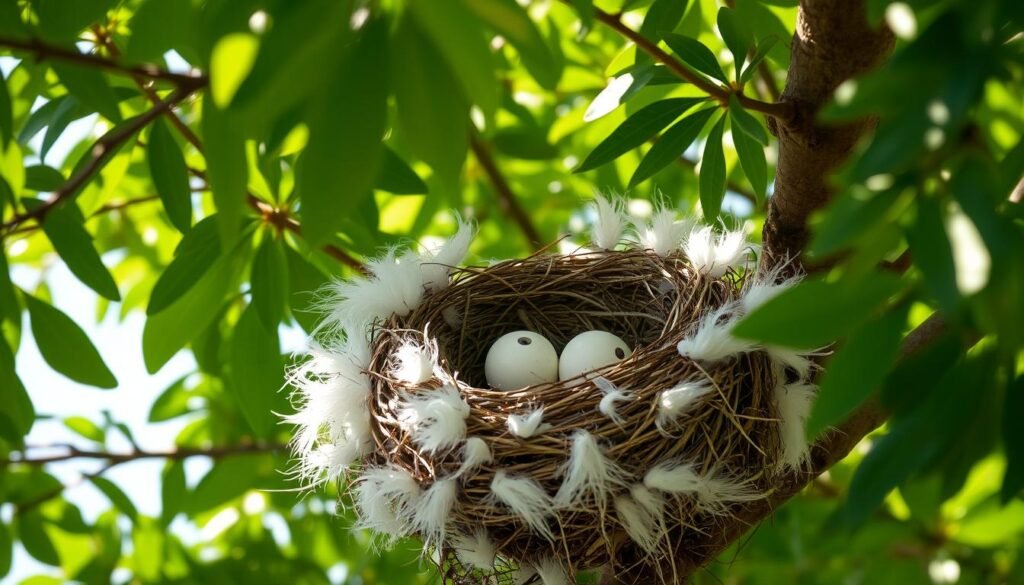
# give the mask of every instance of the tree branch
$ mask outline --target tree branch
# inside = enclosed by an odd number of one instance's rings
[[[874,126],[875,120],[867,119],[840,126],[825,126],[817,123],[816,116],[820,108],[829,101],[840,84],[874,68],[888,56],[894,44],[893,34],[885,27],[876,29],[868,22],[864,0],[801,0],[795,33],[791,47],[791,63],[781,100],[794,105],[794,118],[786,125],[769,120],[769,125],[779,137],[779,151],[774,195],[769,201],[763,236],[766,258],[798,258],[808,241],[807,220],[811,213],[825,205],[833,193],[828,177],[847,158],[862,135]]]
[[[46,43],[38,39],[21,40],[3,37],[0,41],[0,47],[30,53],[38,60],[54,59],[122,74],[136,76],[168,82],[190,93],[208,85],[208,78],[204,75],[194,75],[173,73],[150,65],[136,66],[127,65],[114,60]]]
[[[516,197],[504,176],[498,167],[488,147],[475,133],[471,133],[470,140],[471,149],[492,184],[497,195],[500,206],[504,213],[510,217],[517,225],[534,251],[540,250],[543,245],[540,234]]]
[[[14,216],[0,227],[0,234],[5,234],[28,220],[44,221],[46,215],[64,201],[74,197],[79,189],[86,184],[93,174],[100,170],[105,162],[121,145],[163,113],[188,97],[196,88],[179,88],[166,98],[160,101],[145,113],[129,120],[113,129],[97,140],[90,151],[91,158],[56,191],[49,201],[29,211]]]
[[[31,510],[50,500],[59,496],[69,488],[102,475],[116,466],[133,461],[158,458],[173,460],[182,460],[196,456],[206,456],[216,459],[246,454],[269,453],[285,450],[287,446],[278,444],[246,443],[244,444],[204,448],[182,448],[172,451],[134,451],[126,453],[111,453],[103,451],[82,450],[72,445],[60,445],[68,451],[60,455],[44,457],[0,460],[0,465],[6,466],[14,464],[40,465],[77,459],[101,459],[107,463],[97,471],[83,474],[79,480],[70,484],[63,484],[30,500],[17,504],[17,512],[21,514]]]
[[[632,42],[640,49],[665,66],[680,78],[692,84],[720,102],[723,106],[727,104],[730,96],[735,95],[739,102],[747,109],[767,115],[786,123],[790,121],[794,114],[793,105],[785,101],[769,103],[745,96],[741,91],[722,87],[707,80],[689,69],[681,62],[660,48],[657,44],[625,25],[618,16],[606,12],[595,7],[594,11],[596,19]]]

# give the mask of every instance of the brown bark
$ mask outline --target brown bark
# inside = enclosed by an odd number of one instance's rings
[[[860,137],[875,124],[868,119],[841,126],[823,126],[816,121],[817,112],[832,96],[836,88],[845,81],[871,70],[887,57],[894,45],[894,37],[887,28],[874,29],[867,21],[864,0],[802,0],[791,48],[791,63],[781,100],[794,104],[795,115],[786,125],[770,119],[769,124],[779,139],[779,154],[774,195],[769,202],[763,237],[767,258],[798,257],[808,242],[807,219],[811,213],[825,205],[833,191],[828,181],[829,174],[846,160]]]

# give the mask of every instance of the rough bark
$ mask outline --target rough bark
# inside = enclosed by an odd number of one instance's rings
[[[795,106],[795,118],[784,124],[770,118],[769,122],[778,139],[779,151],[774,196],[770,199],[763,237],[767,258],[798,257],[808,242],[807,219],[811,213],[825,205],[833,192],[828,180],[830,173],[846,160],[860,137],[874,125],[874,120],[867,119],[841,126],[823,126],[816,121],[817,113],[843,82],[871,70],[887,57],[895,43],[892,33],[884,27],[876,29],[867,22],[865,0],[801,0],[791,50],[791,61],[786,84],[780,99]]]

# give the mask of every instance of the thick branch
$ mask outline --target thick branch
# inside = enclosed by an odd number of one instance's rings
[[[529,216],[522,207],[505,178],[498,167],[487,145],[482,142],[478,136],[471,134],[470,139],[470,144],[474,154],[493,186],[498,198],[502,211],[514,221],[527,239],[529,244],[534,251],[540,250],[543,245],[540,235]]]
[[[662,64],[679,77],[697,87],[723,104],[727,104],[730,96],[735,94],[738,100],[745,108],[788,122],[793,116],[793,106],[785,101],[769,103],[745,96],[742,92],[724,88],[709,81],[690,70],[678,60],[663,50],[658,45],[624,24],[619,17],[595,8],[595,18],[631,41],[640,49]]]
[[[816,116],[821,107],[830,100],[839,85],[874,68],[889,55],[894,43],[893,35],[887,28],[875,29],[868,23],[864,0],[801,0],[796,29],[791,48],[791,62],[786,84],[780,99],[795,106],[795,117],[787,124],[769,123],[779,138],[779,153],[774,194],[769,203],[763,238],[767,258],[798,258],[808,241],[807,219],[811,213],[825,205],[832,193],[828,177],[850,154],[860,137],[874,125],[874,120],[867,119],[841,126],[825,126],[817,123]]]
[[[123,74],[143,77],[168,82],[182,89],[191,92],[206,86],[209,79],[203,75],[194,75],[173,73],[153,66],[135,66],[127,65],[111,59],[49,44],[37,39],[22,40],[7,38],[0,38],[0,48],[29,52],[38,60],[54,59]]]
[[[15,216],[1,226],[0,233],[5,233],[14,229],[28,220],[35,220],[41,223],[47,214],[66,200],[73,197],[82,186],[86,184],[93,174],[100,170],[107,159],[124,143],[159,116],[189,96],[196,88],[178,88],[171,95],[155,104],[152,108],[143,114],[129,120],[99,138],[90,150],[91,158],[55,192],[49,201],[31,210]]]

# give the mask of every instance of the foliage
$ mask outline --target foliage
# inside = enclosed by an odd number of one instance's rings
[[[56,569],[23,582],[427,582],[437,576],[418,562],[413,542],[382,553],[353,522],[335,485],[300,497],[286,475],[289,429],[277,423],[291,408],[280,388],[291,357],[285,339],[315,328],[312,292],[331,278],[349,276],[381,248],[451,233],[454,209],[480,226],[476,258],[518,257],[567,233],[575,240],[591,216],[577,212],[594,191],[626,192],[637,215],[665,203],[691,209],[708,222],[744,223],[755,238],[765,221],[765,201],[786,187],[774,174],[779,149],[764,120],[784,126],[795,112],[776,88],[786,77],[798,7],[794,0],[532,0],[0,0],[0,404],[0,502],[0,574],[26,575],[26,562]],[[711,567],[697,582],[776,583],[949,583],[1024,583],[1024,432],[1017,419],[1024,410],[1024,216],[1018,183],[1024,171],[1024,10],[1018,0],[867,0],[869,18],[900,33],[893,56],[861,79],[843,84],[819,118],[836,125],[871,115],[879,124],[835,175],[835,196],[814,219],[806,258],[816,274],[751,315],[736,333],[778,344],[823,348],[838,339],[811,421],[812,434],[835,425],[866,401],[879,401],[893,414],[887,426],[738,546],[738,560]],[[96,321],[117,328],[144,317],[140,342],[146,370],[157,373],[182,352],[194,358],[195,370],[162,390],[124,386],[83,327],[52,301],[50,269],[57,261],[94,293]],[[48,387],[22,384],[34,374],[15,366],[30,339],[51,369],[81,385],[82,402],[103,391],[151,397],[150,422],[179,421],[181,430],[168,450],[143,451],[128,425],[114,416],[53,418]],[[141,458],[162,459],[160,515],[142,514],[135,501],[148,486],[118,484],[104,474]],[[102,461],[84,474],[110,504],[106,510],[81,510],[46,461]],[[946,333],[906,359],[898,358],[902,336],[937,311]],[[53,460],[33,449],[33,436],[57,423],[78,437]],[[198,481],[186,478],[185,461],[208,456],[214,464]],[[184,534],[219,523],[227,527],[198,541]]]

